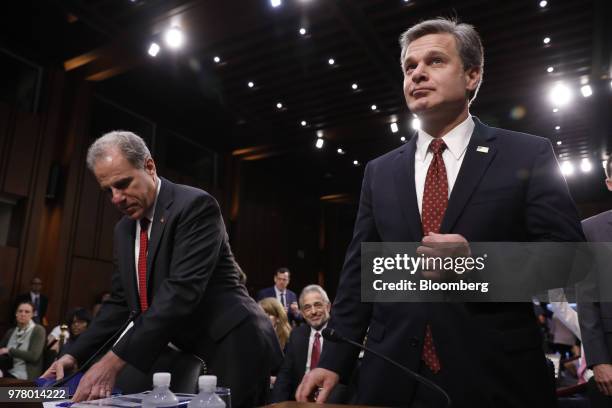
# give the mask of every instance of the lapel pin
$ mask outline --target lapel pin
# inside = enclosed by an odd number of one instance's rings
[[[478,146],[476,150],[478,151],[476,152],[487,153],[489,152],[489,147],[482,146]]]
[[[163,223],[165,222],[165,218],[163,217],[160,219],[160,223],[164,224]]]

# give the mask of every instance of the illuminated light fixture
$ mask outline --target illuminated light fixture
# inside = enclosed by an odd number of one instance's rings
[[[301,27],[299,30],[299,34],[302,35],[306,35],[307,31],[305,28]]]
[[[215,56],[213,59],[213,60],[215,63],[219,63],[221,61],[219,56]]]
[[[357,83],[353,83],[351,86],[351,87],[353,90],[357,90],[358,89],[358,85]]]
[[[371,104],[371,110],[375,111],[377,109],[377,105],[373,104],[372,106]]]
[[[322,138],[323,136],[323,131],[321,130],[317,130],[316,134],[318,138]]]
[[[301,126],[305,127],[307,124],[307,122],[303,120],[300,122]]]
[[[156,57],[161,49],[159,45],[157,43],[153,42],[152,42],[149,47],[148,52],[149,55],[153,57]]]
[[[602,162],[602,166],[605,170],[607,165],[607,160],[603,160]]]
[[[414,118],[411,123],[412,128],[416,130],[419,130],[421,127],[421,122],[419,118]]]
[[[249,88],[253,88],[254,87],[254,83],[251,81],[249,81],[247,85],[248,85]]]
[[[184,41],[184,36],[182,31],[177,27],[172,27],[165,31],[164,38],[167,45],[171,48],[175,49],[179,48],[183,45]]]
[[[560,110],[557,108],[553,108],[552,112],[553,110],[553,113],[556,113]]]
[[[612,80],[610,83],[611,89],[612,87]]]
[[[580,168],[582,172],[586,173],[591,171],[592,169],[592,165],[591,161],[587,158],[583,158],[581,161]]]
[[[556,144],[560,146],[561,144],[562,146],[562,141],[558,140],[560,141],[557,141]]]
[[[567,86],[560,82],[552,88],[549,96],[552,103],[555,107],[563,106],[570,102],[573,96],[571,90]]]
[[[539,2],[539,6],[542,8],[545,8],[547,6],[548,2],[545,0],[543,0]]]
[[[554,67],[550,66],[546,69],[548,73],[550,73],[554,72]]]
[[[561,171],[563,175],[569,176],[573,174],[575,169],[574,170],[574,165],[570,162],[568,161],[566,161],[561,164]]]
[[[543,43],[545,44],[549,44],[551,40],[550,37],[546,37],[543,39]]]
[[[556,127],[555,125],[555,130],[559,131],[560,130],[560,126],[558,124]]]
[[[398,126],[396,122],[394,122],[390,124],[390,128],[392,132],[393,133],[397,133],[399,130]]]
[[[335,60],[333,58],[329,58],[328,60],[328,64],[330,65],[334,65],[335,64]]]
[[[360,164],[358,160],[354,160],[353,163],[353,165],[358,166],[360,165],[358,164]]]
[[[323,147],[324,143],[324,139],[320,138],[318,138],[315,145],[318,149],[321,149]]]
[[[587,84],[588,85],[583,85],[580,89],[580,90],[584,98],[590,97],[593,93],[591,86]]]
[[[342,148],[338,148],[337,151],[338,154],[343,155],[345,154],[345,152]]]
[[[281,6],[282,2],[281,0],[270,0],[270,3],[273,8],[275,8]]]
[[[405,142],[406,140],[407,139],[403,136],[400,138],[401,142]]]
[[[282,109],[283,108],[283,104],[279,102],[276,104],[276,106],[278,109]]]

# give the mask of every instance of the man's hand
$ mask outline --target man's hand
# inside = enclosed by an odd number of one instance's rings
[[[612,396],[612,364],[598,364],[593,367],[594,378],[598,388],[602,394],[608,396]]]
[[[72,356],[67,353],[60,358],[53,363],[42,376],[42,378],[50,379],[54,378],[58,380],[62,379],[66,373],[74,370],[78,368],[77,360]]]
[[[332,371],[321,368],[316,368],[305,375],[302,380],[296,391],[295,397],[297,401],[302,402],[316,401],[318,403],[324,403],[332,390],[339,382],[339,375]]]
[[[110,397],[118,372],[126,365],[125,361],[120,358],[110,350],[104,357],[90,368],[82,378],[75,394],[72,400],[74,402],[79,402],[85,400],[92,400],[102,398]]]
[[[447,257],[467,257],[472,255],[468,241],[461,234],[440,234],[431,232],[422,239],[422,245],[416,249],[417,256],[422,254],[426,257],[446,258]],[[424,270],[422,273],[425,278],[437,280],[446,280],[448,277],[441,271],[432,271]],[[457,277],[450,275],[451,279]]]
[[[7,347],[3,347],[1,348],[0,349],[0,355],[8,354],[8,352],[9,352]]]
[[[293,315],[297,317],[300,314],[299,309],[297,302],[292,302],[290,305],[290,310]]]

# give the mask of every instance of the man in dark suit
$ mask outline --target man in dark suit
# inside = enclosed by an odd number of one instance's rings
[[[418,135],[402,146],[370,162],[366,166],[353,238],[347,252],[329,325],[348,338],[362,343],[367,330],[367,345],[437,383],[450,395],[454,407],[555,407],[554,385],[541,346],[541,335],[530,303],[361,303],[361,242],[421,242],[420,253],[430,255],[440,243],[455,243],[468,250],[470,242],[509,241],[584,241],[576,210],[558,166],[549,139],[490,127],[470,116],[468,108],[480,85],[483,69],[483,50],[479,36],[472,26],[438,18],[417,24],[401,36],[401,64],[404,71],[404,92],[408,107],[422,121]],[[391,365],[366,352],[361,365],[356,402],[365,405],[426,407],[443,406],[443,399]],[[308,401],[316,387],[320,388],[317,401],[324,401],[337,383],[350,375],[359,351],[351,345],[327,343],[318,368],[306,374],[296,393],[298,401]]]
[[[196,354],[205,361],[210,373],[218,376],[220,384],[231,387],[234,406],[252,407],[265,401],[271,371],[280,365],[280,347],[270,322],[239,281],[238,268],[231,251],[218,204],[214,198],[202,190],[173,183],[157,176],[155,164],[144,141],[131,132],[115,131],[101,137],[89,148],[87,161],[102,189],[108,193],[113,204],[125,215],[115,226],[115,270],[112,277],[112,294],[90,327],[44,375],[59,377],[83,362],[114,333],[123,325],[131,311],[141,311],[131,329],[95,364],[85,374],[74,397],[76,401],[106,396],[112,390],[117,374],[128,364],[146,373],[170,342],[183,351]]]
[[[594,377],[590,380],[589,397],[593,408],[600,407],[612,407],[612,302],[597,302],[585,300],[578,303],[578,310],[582,339],[587,366],[593,370]],[[582,224],[587,240],[593,242],[612,242],[612,211],[607,211],[584,220]],[[608,160],[606,164],[606,187],[612,192],[612,160]],[[600,263],[607,267],[609,263],[609,258]],[[590,300],[597,299],[593,296]]]
[[[290,338],[285,349],[285,357],[282,365],[277,375],[272,394],[272,402],[280,402],[294,399],[295,392],[305,373],[313,369],[317,366],[324,343],[321,332],[327,325],[331,305],[326,292],[318,285],[309,285],[301,292],[299,301],[300,309],[306,323],[292,330]]]
[[[274,278],[274,286],[262,289],[256,294],[256,301],[259,301],[265,298],[276,298],[283,306],[287,312],[288,318],[291,323],[297,323],[303,320],[299,309],[297,295],[288,288],[290,280],[290,273],[289,269],[285,267],[281,267],[275,271]]]
[[[31,288],[30,292],[21,294],[16,297],[15,308],[14,306],[13,313],[19,303],[26,302],[31,302],[34,306],[34,315],[33,319],[36,323],[46,325],[46,314],[48,303],[48,298],[43,294],[41,292],[43,286],[42,281],[38,276],[31,279]]]

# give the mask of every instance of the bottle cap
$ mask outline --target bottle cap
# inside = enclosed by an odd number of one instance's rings
[[[154,373],[153,378],[153,385],[154,387],[161,386],[170,386],[171,378],[171,374],[167,372],[157,372],[159,373]]]
[[[199,390],[202,391],[211,392],[215,392],[216,387],[217,383],[217,377],[213,375],[201,375],[198,380]]]

